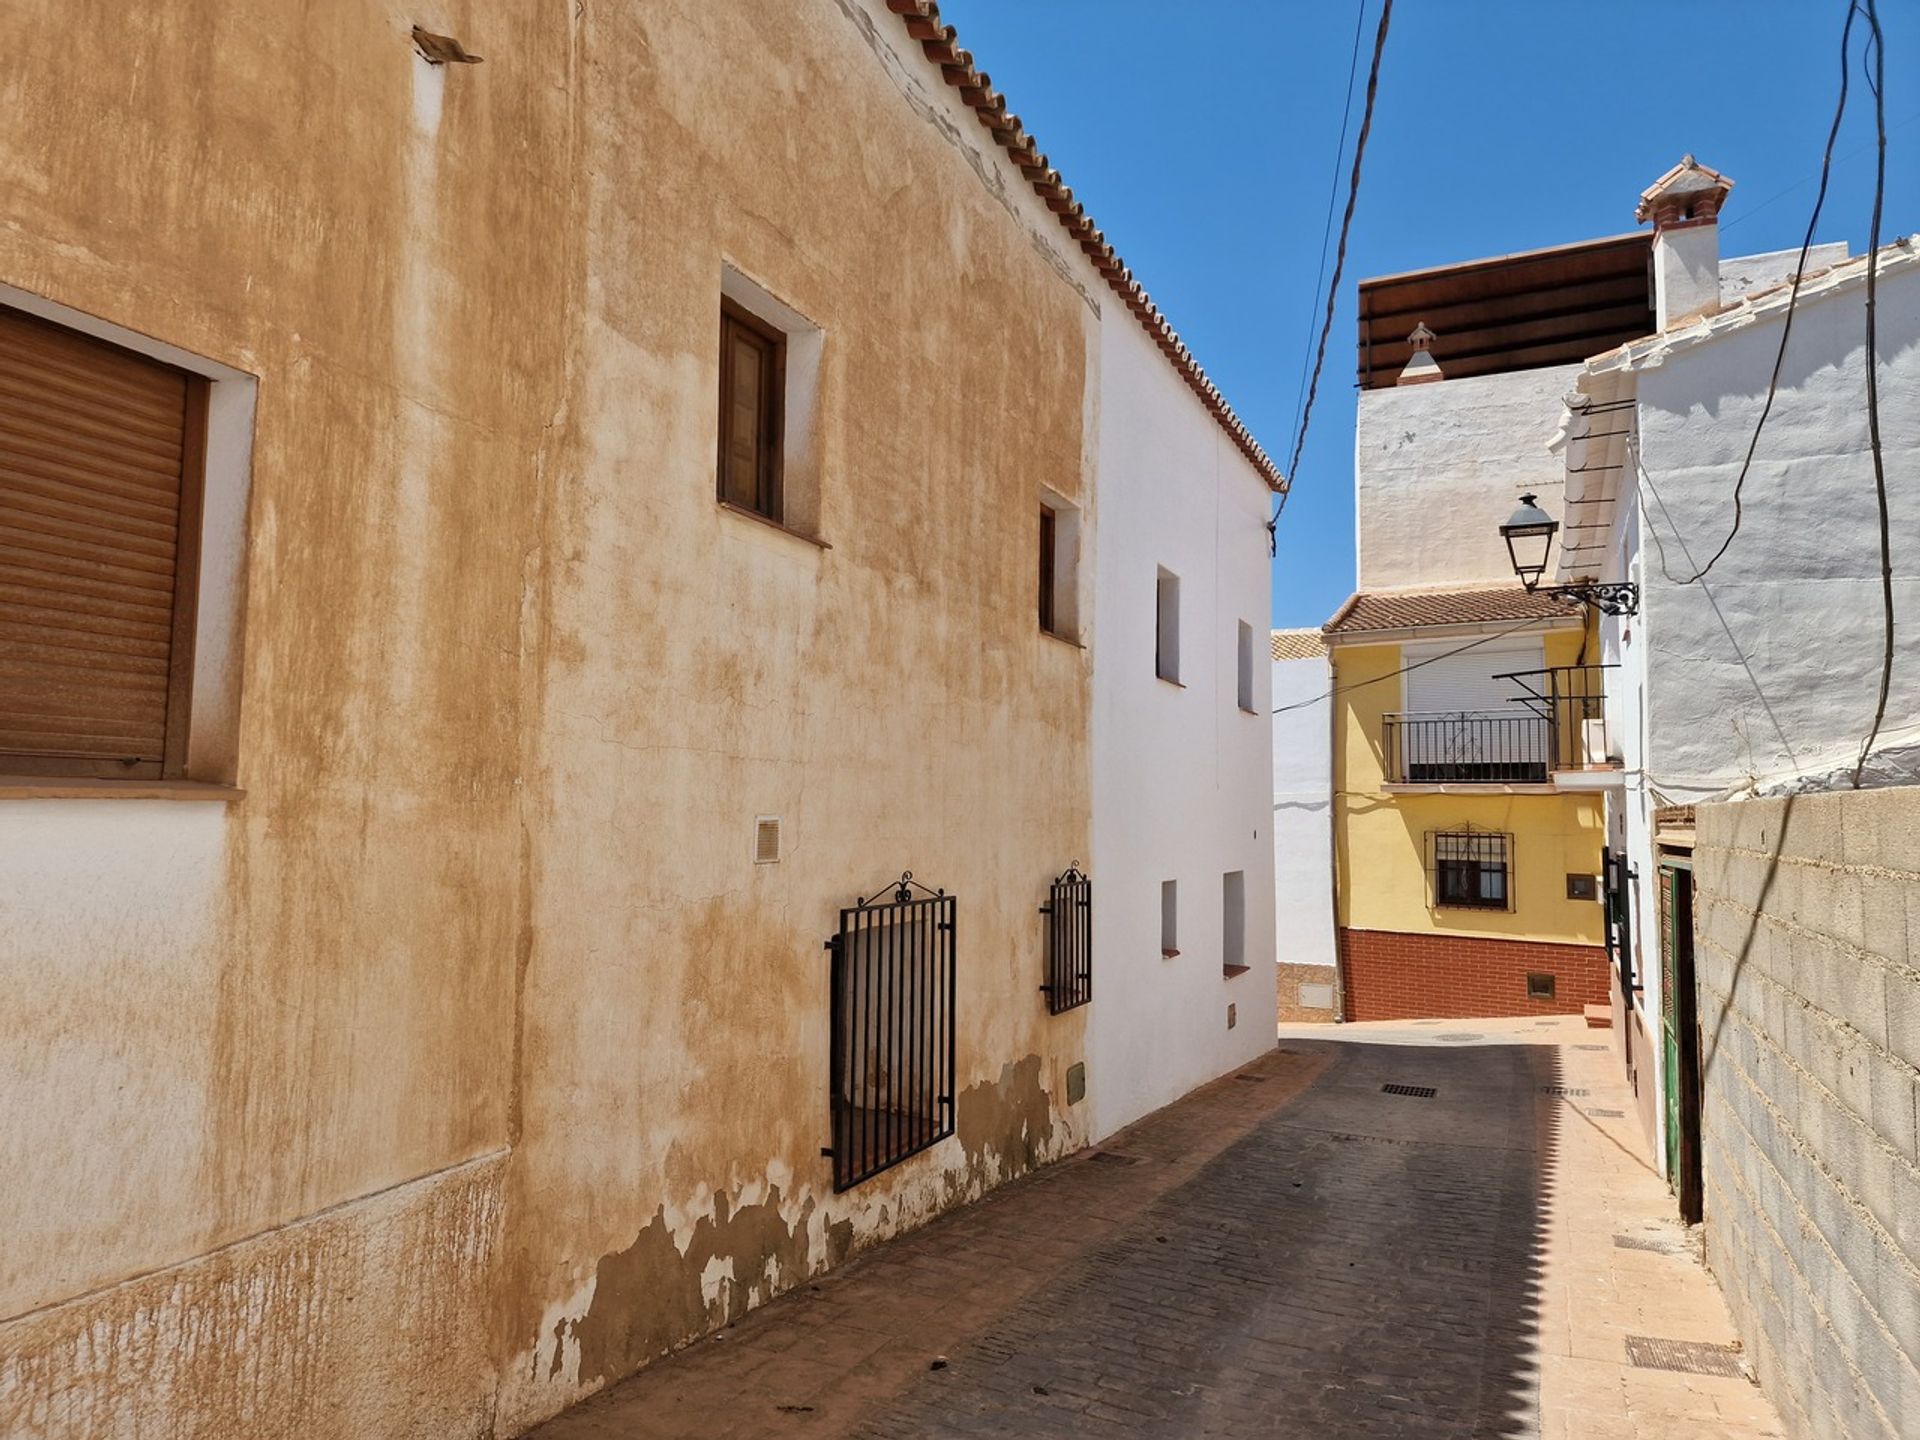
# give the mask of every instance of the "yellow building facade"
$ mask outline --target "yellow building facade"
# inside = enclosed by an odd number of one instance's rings
[[[1576,1013],[1607,998],[1601,911],[1595,900],[1603,832],[1602,800],[1598,792],[1563,789],[1569,772],[1553,765],[1549,706],[1514,699],[1512,718],[1489,713],[1481,730],[1474,715],[1430,713],[1412,709],[1408,692],[1436,652],[1460,665],[1486,648],[1489,687],[1499,689],[1495,668],[1511,650],[1493,648],[1492,640],[1537,642],[1547,672],[1581,669],[1585,637],[1576,619],[1556,616],[1475,634],[1474,627],[1439,624],[1404,629],[1390,639],[1332,626],[1336,905],[1345,1019]],[[1541,608],[1518,590],[1494,593],[1510,608]],[[1478,778],[1489,770],[1526,778]]]

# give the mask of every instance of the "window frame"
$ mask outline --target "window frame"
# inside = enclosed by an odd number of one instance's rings
[[[1237,701],[1238,707],[1243,713],[1256,714],[1253,637],[1255,632],[1249,622],[1240,619],[1237,623],[1236,639]]]
[[[1175,686],[1181,686],[1180,630],[1181,626],[1180,576],[1161,565],[1156,572],[1155,621],[1155,673],[1157,678]]]
[[[208,413],[213,381],[207,376],[62,320],[6,303],[8,297],[0,293],[0,307],[17,320],[109,349],[136,361],[180,376],[184,380],[181,467],[176,510],[168,660],[160,755],[131,761],[93,756],[0,752],[0,776],[38,780],[183,780],[188,779],[207,473]]]
[[[1469,829],[1429,832],[1427,838],[1427,869],[1433,908],[1510,914],[1514,910],[1515,868],[1513,837],[1510,833]],[[1499,876],[1498,896],[1486,895],[1488,876]],[[1444,854],[1451,848],[1464,848],[1467,854]],[[1457,882],[1462,875],[1467,879],[1463,886]]]
[[[1039,629],[1045,634],[1058,637],[1061,633],[1058,623],[1058,515],[1054,508],[1044,503],[1040,504],[1038,550],[1038,597],[1037,614]]]
[[[720,329],[716,485],[718,503],[784,526],[784,441],[787,334],[723,293],[720,298]],[[755,455],[755,503],[746,505],[728,492],[729,430],[736,381],[734,331],[744,332],[760,345],[764,355],[760,368],[760,432],[764,441]]]

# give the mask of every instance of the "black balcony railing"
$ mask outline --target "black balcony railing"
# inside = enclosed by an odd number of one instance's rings
[[[1384,717],[1383,742],[1386,777],[1392,783],[1474,783],[1535,784],[1547,782],[1555,771],[1588,770],[1613,766],[1606,728],[1603,679],[1608,666],[1571,666],[1493,676],[1512,685],[1511,709],[1391,714]]]
[[[954,1133],[955,1039],[955,897],[916,884],[909,872],[886,891],[841,910],[838,934],[826,944],[831,953],[831,1078],[832,1145],[824,1152],[833,1159],[835,1191],[844,1191]]]
[[[1398,783],[1544,783],[1549,777],[1549,758],[1552,753],[1551,725],[1545,717],[1527,712],[1470,711],[1453,713],[1395,713],[1384,716],[1384,744],[1387,780]]]

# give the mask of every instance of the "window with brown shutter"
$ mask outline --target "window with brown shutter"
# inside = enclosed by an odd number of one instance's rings
[[[1050,634],[1056,634],[1056,515],[1052,509],[1043,505],[1040,509],[1039,534],[1038,618],[1040,630]]]
[[[196,601],[207,382],[196,376],[14,310],[0,306],[0,773],[94,777],[172,778],[184,774]]]
[[[777,521],[782,521],[780,432],[782,420],[785,337],[726,298],[722,299],[721,327],[718,484],[719,500]]]

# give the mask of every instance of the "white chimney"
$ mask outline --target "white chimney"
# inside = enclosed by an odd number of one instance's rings
[[[1720,308],[1718,227],[1716,218],[1734,181],[1698,163],[1690,153],[1642,193],[1636,215],[1639,220],[1655,224],[1652,255],[1655,321],[1661,331],[1715,312]]]

